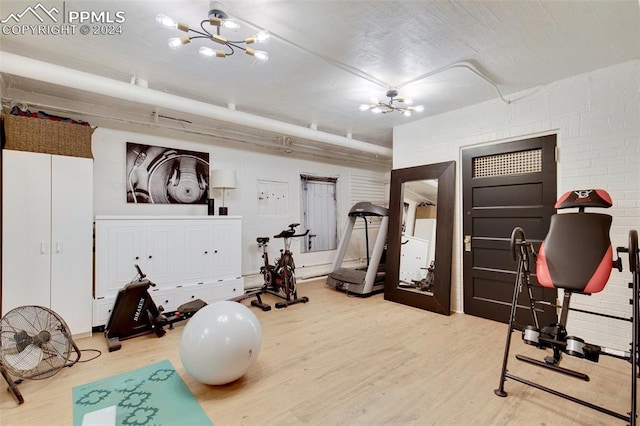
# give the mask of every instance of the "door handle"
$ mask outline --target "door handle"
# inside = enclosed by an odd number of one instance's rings
[[[316,234],[309,234],[308,237],[308,251],[311,251],[312,247],[312,237],[316,237],[318,235]]]
[[[472,239],[470,235],[465,235],[464,238],[464,251],[467,252],[471,252],[472,248]]]

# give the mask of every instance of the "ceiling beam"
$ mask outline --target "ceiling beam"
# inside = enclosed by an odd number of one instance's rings
[[[290,136],[313,140],[329,145],[351,149],[385,158],[392,158],[392,149],[371,143],[332,134],[239,111],[217,106],[135,85],[44,62],[10,53],[0,51],[0,72],[85,91],[91,93],[160,108],[164,108],[244,126],[273,132]]]

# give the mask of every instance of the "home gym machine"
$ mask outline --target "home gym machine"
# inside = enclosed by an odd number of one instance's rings
[[[326,284],[338,290],[342,290],[359,295],[369,295],[383,290],[385,277],[383,257],[387,237],[388,223],[388,209],[368,202],[359,202],[354,205],[349,212],[342,238],[339,244],[335,260],[332,266],[332,271],[328,276]],[[362,218],[365,225],[366,267],[348,268],[343,268],[342,264],[351,238],[355,223],[358,218]],[[380,217],[381,221],[378,233],[372,253],[369,253],[369,238],[368,217]]]
[[[522,228],[516,227],[512,232],[510,244],[512,256],[518,263],[501,374],[498,388],[493,392],[500,397],[506,397],[505,380],[510,379],[577,403],[635,425],[637,414],[636,408],[640,309],[640,274],[637,230],[629,231],[628,247],[617,247],[617,259],[613,261],[613,249],[609,235],[612,219],[610,215],[584,212],[585,208],[607,208],[612,206],[611,198],[606,191],[599,189],[566,192],[556,203],[555,209],[578,208],[578,212],[552,215],[550,228],[537,253]],[[508,371],[509,354],[512,334],[515,328],[522,329],[522,338],[525,343],[541,349],[551,349],[553,354],[541,360],[518,354],[515,359],[579,380],[589,381],[589,375],[560,366],[563,353],[593,362],[598,362],[601,355],[622,359],[630,364],[631,391],[630,400],[631,408],[629,413],[623,414],[517,376]],[[627,253],[632,276],[630,305],[632,312],[630,318],[570,307],[571,294],[591,295],[604,289],[613,268],[623,271],[620,253]],[[609,319],[631,322],[631,340],[628,350],[618,350],[587,343],[583,339],[568,334],[566,327],[570,310]],[[550,303],[533,299],[531,263],[535,259],[536,264],[536,277],[540,286],[563,290],[562,306],[550,305],[560,309],[558,322],[550,325],[539,324],[535,305]],[[533,324],[523,327],[515,324],[518,295],[524,290],[524,298],[520,300],[520,307],[530,311]]]
[[[280,258],[276,260],[275,265],[270,265],[267,247],[270,240],[269,237],[257,237],[258,247],[262,249],[262,258],[264,263],[260,269],[260,273],[263,277],[263,285],[260,289],[254,290],[250,290],[243,295],[232,300],[240,302],[247,299],[256,297],[251,301],[251,305],[260,308],[264,311],[269,311],[272,307],[262,301],[262,295],[266,293],[271,294],[284,300],[275,304],[276,308],[284,308],[291,305],[299,303],[305,303],[309,301],[309,297],[298,297],[297,292],[295,269],[295,265],[292,252],[290,248],[292,239],[305,236],[309,233],[309,229],[300,234],[296,234],[295,228],[299,226],[299,223],[293,223],[286,229],[273,237],[283,239],[284,245],[284,249],[280,249]]]
[[[104,331],[108,346],[109,353],[121,349],[121,340],[129,339],[153,332],[160,338],[165,334],[164,325],[172,329],[174,323],[185,320],[191,317],[200,309],[207,305],[200,298],[186,303],[178,307],[176,311],[164,315],[162,306],[157,307],[148,291],[149,287],[154,287],[156,284],[147,279],[140,267],[136,264],[137,277],[131,282],[119,290],[108,322]]]

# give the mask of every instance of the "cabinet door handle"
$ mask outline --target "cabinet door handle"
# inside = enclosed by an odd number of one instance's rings
[[[208,254],[208,251],[204,251],[204,254]]]
[[[47,243],[45,241],[41,241],[40,246],[40,254],[47,254]]]
[[[60,241],[56,241],[56,253],[62,253],[63,251],[63,243]]]
[[[151,259],[152,259],[152,255],[149,255],[148,258]]]
[[[137,256],[136,255],[135,260],[139,260],[139,256]]]

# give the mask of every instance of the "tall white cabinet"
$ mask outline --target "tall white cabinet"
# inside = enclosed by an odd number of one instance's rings
[[[69,326],[74,336],[91,334],[93,266],[93,159],[19,151],[3,150],[3,200],[2,315],[16,307],[24,305],[39,305],[48,307],[61,316]]]
[[[128,283],[136,278],[136,263],[156,286],[149,289],[155,303],[162,306],[167,312],[176,310],[179,305],[195,299],[201,299],[208,303],[229,299],[244,293],[244,283],[241,272],[241,217],[237,216],[96,216],[96,275],[93,320],[93,327],[103,326],[107,323],[118,291]]]
[[[410,284],[415,280],[418,281],[426,276],[428,264],[429,241],[414,236],[403,235],[402,240],[399,277],[400,281]]]

